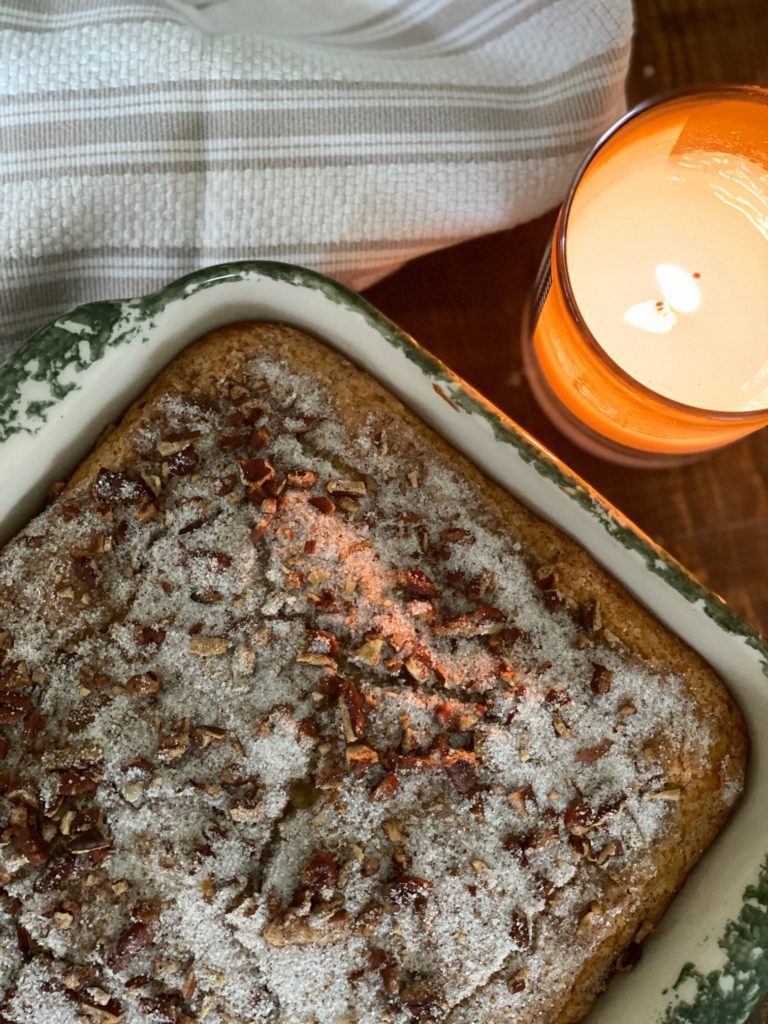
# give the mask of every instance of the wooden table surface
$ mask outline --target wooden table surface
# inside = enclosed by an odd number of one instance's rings
[[[619,469],[583,452],[558,433],[538,407],[522,371],[519,337],[521,312],[554,221],[554,212],[521,227],[468,242],[418,259],[365,293],[379,308],[534,435],[763,632],[768,633],[768,429],[687,466],[660,470]],[[631,103],[675,86],[721,82],[754,82],[768,86],[768,7],[765,0],[635,0],[637,25],[627,94]]]

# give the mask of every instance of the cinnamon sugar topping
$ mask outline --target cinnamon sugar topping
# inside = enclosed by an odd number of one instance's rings
[[[166,394],[131,438],[133,458],[60,495],[0,557],[0,784],[0,899],[0,1016],[14,1024],[82,1022],[249,1024],[472,1022],[492,1018],[523,1022],[541,994],[563,992],[606,925],[597,908],[609,879],[645,857],[686,796],[665,774],[664,758],[643,755],[662,738],[697,763],[709,741],[677,678],[661,676],[581,623],[560,600],[556,568],[531,565],[520,541],[501,530],[498,511],[430,449],[423,436],[372,411],[364,432],[346,433],[330,396],[277,360],[261,355],[213,394]]]

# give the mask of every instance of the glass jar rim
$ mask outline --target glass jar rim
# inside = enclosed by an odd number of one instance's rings
[[[753,99],[768,106],[768,89],[755,85],[713,85],[698,89],[684,88],[665,91],[637,104],[606,130],[582,160],[573,178],[560,211],[555,228],[553,255],[566,307],[587,343],[620,379],[641,393],[670,408],[689,415],[702,416],[724,422],[734,421],[743,422],[759,421],[768,415],[768,406],[755,410],[713,410],[684,403],[655,391],[642,383],[621,367],[602,347],[590,329],[578,305],[568,272],[566,250],[567,224],[578,188],[596,156],[619,132],[636,119],[659,108],[692,99]]]

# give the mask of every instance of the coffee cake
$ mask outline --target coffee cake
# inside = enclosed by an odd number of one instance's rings
[[[283,326],[242,324],[218,330],[180,355],[52,501],[0,555],[0,1019],[11,1024],[160,1024],[199,1021],[277,1024],[564,1023],[581,1019],[613,970],[628,968],[684,876],[727,818],[741,790],[747,740],[739,712],[712,670],[633,601],[584,551],[488,481],[375,381],[317,340]]]

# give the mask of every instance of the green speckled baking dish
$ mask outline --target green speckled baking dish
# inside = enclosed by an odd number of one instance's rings
[[[768,644],[559,461],[357,295],[317,273],[280,263],[255,261],[229,264],[198,271],[145,298],[80,306],[39,330],[0,371],[0,540],[8,537],[36,512],[50,483],[67,475],[86,454],[104,426],[115,419],[179,350],[209,329],[244,318],[284,321],[319,335],[374,375],[482,470],[543,517],[568,532],[664,622],[704,656],[732,689],[743,709],[751,730],[752,752],[746,796],[731,822],[696,868],[647,945],[640,965],[629,975],[615,978],[589,1018],[592,1024],[743,1024],[768,985]]]

